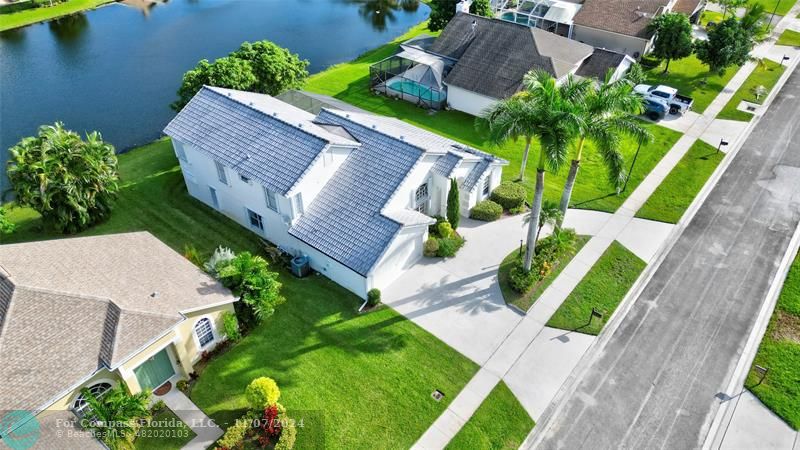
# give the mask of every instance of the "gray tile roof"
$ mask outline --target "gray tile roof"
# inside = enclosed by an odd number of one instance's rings
[[[464,159],[460,156],[453,152],[450,152],[440,158],[433,164],[432,171],[446,178],[450,178],[453,172]]]
[[[451,20],[431,47],[430,52],[458,60],[445,79],[444,83],[494,98],[506,98],[519,91],[525,74],[534,69],[542,69],[559,78],[565,75],[592,53],[592,47],[545,31],[506,21],[459,13]]]
[[[490,168],[490,162],[484,159],[474,166],[465,179],[463,183],[462,187],[465,192],[471,192],[477,185],[479,181],[483,176]]]
[[[382,211],[403,181],[425,153],[422,149],[369,126],[360,124],[344,116],[343,112],[335,112],[323,109],[318,116],[318,122],[343,126],[361,142],[361,147],[353,151],[300,218],[289,230],[290,234],[305,242],[365,277],[400,229],[402,224],[383,215]]]
[[[591,56],[583,62],[576,73],[576,75],[588,78],[594,78],[600,80],[604,79],[609,69],[617,69],[627,55],[603,49],[596,48]]]
[[[358,146],[358,144],[313,124],[313,115],[287,105],[269,96],[214,88],[204,87],[165,128],[164,133],[205,152],[215,160],[243,175],[283,195],[287,194],[305,173],[312,163],[329,144]]]
[[[4,245],[0,246],[0,323],[0,410],[16,409],[37,410],[102,367],[115,367],[183,320],[182,312],[235,301],[231,293],[184,258],[148,233],[123,234]]]

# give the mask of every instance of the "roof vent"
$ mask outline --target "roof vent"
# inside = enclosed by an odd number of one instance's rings
[[[404,141],[404,137],[402,134],[400,137],[399,135],[399,139],[402,141]]]
[[[246,153],[245,155],[245,159],[250,160],[251,156],[249,153]]]
[[[272,115],[273,117],[277,117],[278,114],[277,111],[273,112]]]
[[[345,115],[346,118],[350,118],[350,114],[348,113],[346,114]]]
[[[253,102],[249,102],[249,106],[253,106]]]
[[[157,298],[159,296],[159,292],[157,291],[155,291],[150,294],[151,299],[152,298]]]
[[[299,123],[298,125],[300,129],[301,128],[302,130],[303,126],[303,123]]]
[[[377,127],[374,123],[371,128],[374,129],[378,128]]]

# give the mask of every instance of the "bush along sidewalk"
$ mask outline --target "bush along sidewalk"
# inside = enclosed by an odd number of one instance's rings
[[[457,233],[446,219],[441,217],[436,217],[437,223],[429,226],[429,237],[424,246],[424,255],[428,257],[450,257],[455,256],[458,251],[464,244],[465,240]]]
[[[525,210],[526,189],[522,184],[517,182],[505,181],[495,188],[490,197],[490,200],[500,205],[506,211],[510,214],[517,214]]]

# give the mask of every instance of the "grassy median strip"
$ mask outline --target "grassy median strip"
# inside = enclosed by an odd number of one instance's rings
[[[528,414],[504,382],[500,381],[469,420],[447,446],[448,450],[481,450],[518,449],[527,435],[535,425],[534,421]]]
[[[97,7],[114,1],[116,0],[68,0],[49,6],[45,6],[4,14],[0,14],[0,31],[3,31],[57,18]]]
[[[778,45],[791,46],[800,47],[800,32],[792,30],[786,29],[781,35],[775,44]]]
[[[253,378],[267,376],[275,378],[282,391],[281,402],[288,408],[292,418],[310,417],[306,428],[300,428],[296,448],[361,448],[366,441],[373,448],[409,448],[444,410],[477,370],[477,365],[388,307],[365,314],[355,312],[361,299],[321,275],[298,280],[277,266],[287,303],[243,340],[208,364],[191,392],[192,400],[224,428],[244,413],[245,408],[244,389]],[[262,248],[256,235],[188,195],[174,152],[168,140],[161,140],[120,156],[121,192],[110,219],[80,235],[92,235],[147,230],[179,252],[187,245],[195,246],[204,257],[208,257],[216,246],[223,245],[237,251],[248,250],[260,253]],[[39,216],[28,208],[11,207],[10,218],[19,226],[13,234],[3,237],[3,243],[66,237],[43,232]],[[434,401],[430,395],[435,388],[447,394],[441,402]],[[325,427],[316,426],[320,417]]]
[[[670,63],[668,74],[663,74],[664,61],[646,72],[647,77],[645,83],[654,85],[663,84],[678,89],[680,94],[692,97],[694,102],[691,110],[702,114],[737,71],[738,67],[729,68],[721,76],[717,74],[709,74],[709,69],[693,54],[690,56]]]
[[[717,116],[716,118],[721,119],[744,121],[749,121],[754,115],[737,109],[738,105],[743,101],[759,104],[762,104],[783,73],[785,68],[781,65],[768,59],[763,59],[763,64],[756,67]]]
[[[523,311],[527,311],[542,294],[547,287],[552,283],[591,237],[589,236],[578,235],[575,244],[574,251],[565,253],[554,263],[552,271],[528,292],[523,295],[512,288],[509,280],[510,272],[514,262],[527,249],[525,245],[506,256],[500,265],[498,271],[498,282],[504,299],[507,304],[511,304],[519,308]]]
[[[724,157],[724,153],[718,151],[712,146],[701,140],[697,140],[650,197],[637,213],[635,217],[676,224]]]
[[[565,300],[548,322],[546,326],[594,335],[599,333],[647,264],[618,242],[614,241]],[[595,317],[590,320],[593,307],[602,314],[602,318]]]
[[[305,88],[310,91],[331,96],[363,109],[383,115],[393,117],[463,143],[492,153],[509,161],[510,165],[503,169],[504,180],[513,180],[518,177],[524,145],[522,141],[499,146],[492,145],[487,141],[485,133],[478,130],[473,116],[454,110],[431,113],[409,102],[387,98],[386,96],[373,94],[369,88],[369,66],[395,53],[400,43],[417,35],[428,33],[425,22],[413,28],[409,32],[390,43],[366,53],[353,61],[337,65],[310,77]],[[656,125],[643,122],[655,137],[654,143],[642,147],[626,191],[618,195],[613,186],[608,185],[605,167],[601,158],[588,143],[572,197],[573,207],[613,212],[617,209],[680,137],[681,133]],[[566,167],[558,174],[546,174],[545,197],[558,202],[568,172]],[[631,161],[638,147],[634,139],[624,139],[620,149],[627,161]],[[530,195],[532,195],[535,181],[535,163],[529,163],[524,184]]]
[[[800,256],[798,256],[789,271],[766,332],[762,340],[745,386],[758,397],[765,405],[788,423],[794,430],[800,430]],[[754,369],[756,365],[767,368],[768,372],[762,382],[760,376]]]

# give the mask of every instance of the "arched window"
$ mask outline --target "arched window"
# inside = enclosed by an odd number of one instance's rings
[[[96,398],[101,398],[107,391],[111,389],[112,385],[107,382],[101,382],[93,385],[88,388],[89,392]],[[76,399],[73,404],[73,409],[80,417],[84,412],[88,405],[85,397],[82,392]]]
[[[214,339],[212,327],[211,322],[208,318],[201,318],[195,325],[194,330],[201,348],[206,346],[211,343]]]

